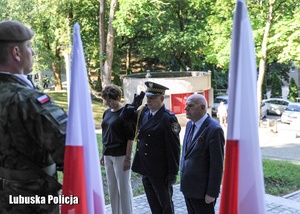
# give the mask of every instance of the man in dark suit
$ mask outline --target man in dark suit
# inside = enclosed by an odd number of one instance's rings
[[[218,122],[216,121],[207,114],[207,102],[204,96],[197,94],[192,94],[186,101],[186,117],[190,119],[190,120],[187,124],[184,138],[180,172],[181,174],[181,184],[180,188],[185,198],[186,205],[189,214],[214,214],[214,206],[219,193],[223,170],[224,148],[224,144],[225,140],[223,131]]]
[[[137,141],[136,152],[132,166],[132,170],[142,175],[142,179],[148,202],[150,206],[152,213],[157,214],[174,214],[174,208],[172,200],[173,189],[172,185],[176,182],[176,178],[179,169],[180,149],[180,143],[179,134],[181,128],[174,113],[164,107],[164,95],[167,88],[161,85],[151,82],[146,82],[147,90],[146,89],[147,105],[139,109],[139,111],[134,111],[139,105],[126,105],[120,117],[126,120],[131,120],[135,122],[137,121],[136,130],[136,137]],[[134,101],[133,103],[138,103]]]

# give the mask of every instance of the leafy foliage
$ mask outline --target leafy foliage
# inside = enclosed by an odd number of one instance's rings
[[[289,86],[289,92],[288,97],[290,101],[295,102],[296,102],[296,98],[298,97],[298,88],[296,83],[294,79],[295,78],[291,78],[291,80]]]
[[[122,73],[150,70],[173,71],[184,70],[188,67],[192,70],[211,70],[217,79],[213,79],[213,85],[219,88],[227,85],[222,78],[218,78],[219,71],[226,76],[229,65],[229,59],[231,44],[231,36],[233,15],[235,8],[235,1],[231,0],[155,0],[151,1],[145,0],[134,1],[130,0],[118,0],[118,8],[113,25],[116,31],[114,52],[113,71],[112,75],[118,84],[122,84],[119,80]],[[16,19],[33,28],[36,33],[33,40],[36,56],[35,73],[39,70],[53,70],[56,75],[56,81],[59,82],[59,76],[65,69],[64,54],[69,53],[72,42],[72,32],[73,26],[77,21],[81,27],[81,34],[89,73],[99,75],[99,60],[106,55],[99,56],[99,0],[54,0],[50,1],[44,0],[2,0],[0,4],[0,20],[11,19]],[[276,73],[285,80],[290,60],[294,61],[297,66],[300,61],[300,41],[299,37],[300,31],[300,2],[296,0],[278,0],[270,1],[264,0],[262,1],[246,1],[252,25],[256,49],[257,63],[262,57],[262,43],[268,17],[272,15],[270,32],[267,42],[266,78],[267,78],[265,89],[270,86],[271,77]],[[131,56],[129,67],[124,68],[126,55]],[[110,1],[106,0],[106,14],[108,14]],[[271,5],[274,13],[269,14]]]
[[[123,39],[125,43],[131,42],[133,51],[140,55],[140,59],[151,59],[163,64],[166,70],[184,70],[188,67],[193,70],[200,69],[204,65],[203,50],[204,44],[207,44],[209,36],[206,29],[206,16],[209,12],[211,4],[206,1],[189,1],[185,0],[179,1],[170,0],[153,2],[144,0],[140,1],[120,0],[120,10],[117,12],[115,26],[119,36]]]
[[[282,95],[282,84],[281,80],[277,74],[275,74],[272,79],[271,92],[271,97],[281,97]]]
[[[272,84],[272,80],[273,82],[274,75],[278,75],[280,79],[285,80],[283,81],[289,82],[289,76],[290,66],[286,64],[281,64],[275,61],[275,62],[269,64],[268,63],[266,67],[265,78],[265,83],[267,88],[271,88],[270,87]]]
[[[99,51],[97,47],[99,43],[98,32],[98,19],[97,15],[99,6],[98,1],[94,0],[89,1],[85,0],[81,1],[77,0],[54,0],[50,1],[44,0],[26,0],[22,1],[14,0],[9,0],[1,3],[5,12],[0,14],[0,19],[11,19],[18,20],[30,27],[35,31],[35,35],[33,38],[33,43],[36,55],[36,61],[33,73],[37,73],[38,70],[53,70],[56,83],[60,85],[60,75],[65,69],[64,54],[65,52],[70,54],[72,28],[75,22],[80,22],[83,43],[85,44],[86,59],[89,70],[98,70],[98,61]]]

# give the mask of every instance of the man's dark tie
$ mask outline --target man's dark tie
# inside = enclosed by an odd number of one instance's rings
[[[188,149],[191,144],[193,138],[194,132],[196,126],[197,125],[193,124],[188,135],[187,140],[187,147]]]
[[[151,112],[149,112],[148,116],[148,120],[153,116]]]
[[[33,88],[35,89],[35,86],[33,82],[32,83],[32,79],[30,75],[27,75],[27,79],[31,82]]]

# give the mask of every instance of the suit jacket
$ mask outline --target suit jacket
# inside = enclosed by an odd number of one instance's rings
[[[213,197],[218,197],[219,193],[222,176],[223,168],[224,146],[225,139],[223,131],[219,124],[215,120],[208,116],[202,125],[188,148],[187,147],[187,136],[193,123],[190,120],[187,124],[186,130],[184,138],[180,172],[181,174],[181,190],[185,196],[185,197],[203,199],[207,194]]]
[[[138,125],[136,152],[132,166],[132,170],[142,175],[146,175],[156,177],[162,177],[164,178],[168,175],[177,175],[179,170],[180,148],[180,141],[179,134],[181,129],[176,117],[174,114],[163,106],[156,113],[152,118],[148,120],[149,110],[147,106],[142,110]],[[136,121],[134,116],[133,118],[129,111],[126,117],[121,114],[121,118],[128,118],[128,115],[131,115],[131,118]]]

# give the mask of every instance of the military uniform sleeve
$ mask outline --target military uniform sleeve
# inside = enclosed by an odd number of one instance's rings
[[[124,122],[130,121],[135,123],[135,122],[137,118],[137,111],[136,109],[131,107],[131,105],[127,104],[126,104],[123,109],[120,115],[121,120],[126,121]]]
[[[63,109],[58,106],[52,101],[48,95],[40,93],[35,93],[25,100],[22,100],[22,97],[18,97],[21,101],[19,105],[19,113],[21,116],[27,131],[29,135],[33,142],[44,148],[48,151],[55,163],[59,166],[63,166],[64,157],[65,139],[66,131],[67,115]]]

